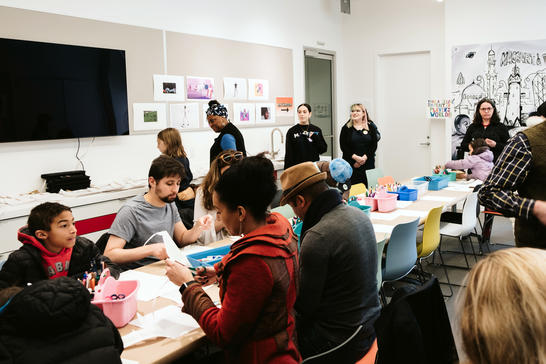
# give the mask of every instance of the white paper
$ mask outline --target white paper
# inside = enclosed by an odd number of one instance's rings
[[[249,79],[248,82],[249,87],[248,92],[248,100],[269,100],[269,81],[264,79]]]
[[[178,104],[170,104],[170,125],[171,127],[183,130],[184,129],[190,129],[199,128],[199,103],[180,103]]]
[[[184,76],[163,75],[153,74],[154,86],[154,101],[184,101]]]
[[[143,341],[160,336],[155,331],[151,330],[138,330],[130,333],[122,337],[123,344],[125,349],[142,341]]]
[[[245,78],[232,78],[226,77],[223,79],[224,83],[224,100],[247,100],[247,84]]]
[[[156,332],[161,334],[156,336],[175,338],[180,336],[187,332],[199,327],[199,325],[192,316],[182,312],[179,306],[170,305],[163,308],[143,316],[140,316],[129,323],[132,325],[140,327],[150,332]]]
[[[129,270],[121,273],[119,280],[125,281],[128,280],[138,280],[140,284],[137,294],[137,300],[142,301],[148,301],[158,297],[166,285],[171,283],[166,276],[160,276],[156,275],[133,270]]]
[[[133,103],[133,119],[134,121],[133,126],[133,130],[138,131],[143,131],[160,130],[166,128],[166,104],[158,103]]]
[[[400,215],[397,209],[396,211],[388,213],[372,212],[370,213],[370,217],[371,219],[386,220],[392,220],[396,218]]]
[[[428,211],[411,210],[401,209],[403,210],[399,210],[400,214],[400,216],[404,216],[421,217],[425,217],[428,215]]]
[[[394,226],[389,225],[377,224],[373,224],[374,231],[377,233],[378,232],[387,233],[391,234],[394,227]]]
[[[233,103],[234,112],[233,121],[235,125],[254,125],[255,121],[255,108],[254,104],[250,103]]]
[[[420,199],[422,200],[435,201],[447,202],[451,202],[455,200],[457,198],[451,197],[441,196],[427,195],[429,196],[424,196]]]
[[[275,122],[275,108],[274,103],[258,103],[255,105],[256,109],[256,123],[271,123]]]
[[[409,206],[414,202],[412,201],[401,201],[397,200],[396,203],[396,207],[399,208],[404,208]]]

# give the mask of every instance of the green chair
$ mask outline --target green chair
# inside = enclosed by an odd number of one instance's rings
[[[281,206],[275,207],[275,208],[270,211],[279,213],[287,219],[289,219],[295,216],[295,214],[292,208],[287,204],[283,206]]]
[[[376,168],[374,169],[366,170],[366,174],[368,183],[368,187],[372,187],[375,188],[375,187],[378,183],[378,178],[385,176],[380,168]]]

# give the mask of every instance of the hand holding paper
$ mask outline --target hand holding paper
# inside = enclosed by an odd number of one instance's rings
[[[190,270],[185,266],[174,261],[170,259],[166,259],[166,275],[172,283],[180,287],[184,283],[193,280],[193,276]]]
[[[212,225],[212,218],[209,214],[202,216],[196,221],[196,225],[202,229],[203,231],[206,230],[210,229],[210,228]]]

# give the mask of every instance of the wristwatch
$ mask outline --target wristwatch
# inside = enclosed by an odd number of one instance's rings
[[[190,280],[192,281],[184,282],[179,289],[179,292],[182,294],[185,289],[190,285],[194,283],[198,283],[194,280]]]

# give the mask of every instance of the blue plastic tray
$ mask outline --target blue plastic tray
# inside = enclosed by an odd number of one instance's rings
[[[429,182],[428,189],[431,190],[440,190],[448,186],[450,176],[448,175],[433,175],[431,176],[415,178],[414,181],[427,181]]]
[[[226,245],[226,246],[215,248],[200,252],[186,255],[188,260],[194,268],[202,266],[212,266],[216,263],[220,261],[230,250],[230,245]],[[204,261],[199,260],[208,257],[218,257],[215,259]]]
[[[406,187],[408,186],[402,186],[397,190],[398,196],[398,200],[405,201],[413,201],[417,200],[418,196],[418,191],[415,189],[410,189]]]

